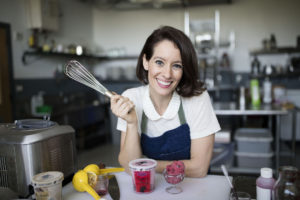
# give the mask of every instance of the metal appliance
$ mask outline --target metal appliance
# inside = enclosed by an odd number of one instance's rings
[[[15,192],[22,197],[26,197],[30,195],[30,191],[29,190],[32,177],[39,173],[47,171],[59,171],[63,172],[65,179],[73,175],[77,170],[77,163],[75,141],[75,131],[71,126],[65,125],[60,125],[48,119],[27,119],[23,120],[16,120],[15,123],[5,124],[0,124],[0,187],[9,189]]]

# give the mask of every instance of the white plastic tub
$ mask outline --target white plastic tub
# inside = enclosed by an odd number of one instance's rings
[[[237,159],[237,163],[238,167],[253,168],[260,168],[267,167],[271,168],[272,166],[272,158],[274,155],[274,153],[273,152],[267,153],[255,153],[239,152],[235,152],[235,155]]]
[[[236,130],[235,135],[235,139],[237,146],[237,150],[238,152],[259,153],[269,153],[272,151],[271,144],[272,140],[273,142],[273,138],[270,131],[268,129],[258,128],[241,128]]]
[[[32,184],[34,188],[36,199],[37,200],[62,200],[62,182],[64,178],[62,172],[56,171],[47,171],[49,172],[45,172],[35,175],[32,179]]]

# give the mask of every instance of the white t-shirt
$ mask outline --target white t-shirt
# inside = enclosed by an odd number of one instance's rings
[[[147,127],[146,134],[150,137],[156,137],[161,135],[165,132],[172,129],[179,127],[180,123],[179,119],[178,112],[180,105],[180,100],[181,98],[186,121],[190,128],[190,133],[191,139],[201,138],[215,133],[220,130],[220,126],[217,119],[212,106],[208,92],[204,91],[201,95],[187,98],[185,97],[181,97],[175,92],[174,92],[171,100],[166,110],[162,116],[157,113],[151,100],[149,94],[149,85],[132,88],[124,91],[122,95],[127,97],[135,104],[135,108],[137,113],[138,120],[139,134],[141,134],[141,124],[143,109],[148,119],[147,122]],[[118,117],[117,130],[125,132],[127,125],[125,120]]]

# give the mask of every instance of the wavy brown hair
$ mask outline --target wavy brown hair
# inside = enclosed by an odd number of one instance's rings
[[[179,95],[185,97],[189,97],[199,95],[205,90],[203,83],[199,81],[198,76],[198,67],[197,56],[194,48],[189,38],[181,31],[175,28],[168,26],[163,26],[151,32],[152,33],[147,39],[139,56],[136,69],[136,74],[138,79],[145,84],[149,84],[148,77],[148,71],[145,70],[143,66],[143,56],[145,55],[146,60],[150,60],[153,55],[154,48],[156,44],[164,40],[168,40],[174,43],[180,51],[182,61],[183,69],[183,74],[181,79],[176,89]]]

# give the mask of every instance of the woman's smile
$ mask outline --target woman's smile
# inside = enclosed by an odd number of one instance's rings
[[[158,85],[163,88],[167,88],[171,86],[170,85],[173,83],[170,81],[165,81],[158,79],[157,78]]]

